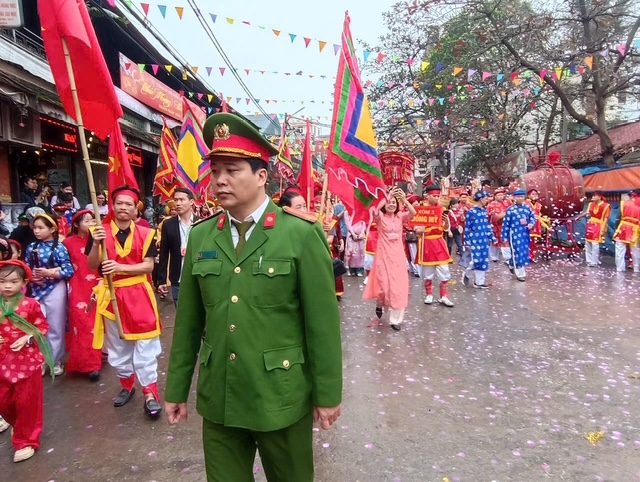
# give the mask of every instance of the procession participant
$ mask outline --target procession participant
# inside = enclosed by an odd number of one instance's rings
[[[167,379],[166,410],[170,425],[185,420],[193,373],[200,352],[197,409],[203,418],[203,439],[207,480],[211,482],[242,482],[252,480],[256,446],[259,450],[267,480],[273,482],[310,482],[314,479],[312,429],[314,417],[323,429],[331,428],[341,413],[342,367],[340,324],[338,305],[333,295],[334,275],[328,246],[321,226],[312,214],[275,206],[265,194],[270,159],[277,151],[251,124],[233,114],[221,113],[209,117],[204,126],[204,138],[211,151],[212,185],[225,212],[215,219],[200,222],[191,233],[184,268]]]
[[[458,199],[451,199],[447,213],[449,220],[450,228],[447,234],[447,244],[450,255],[453,255],[453,247],[455,242],[458,256],[462,256],[463,246],[463,234],[464,230],[463,226],[464,220],[464,215]]]
[[[599,259],[600,255],[600,245],[604,244],[608,230],[608,225],[611,212],[611,205],[604,200],[604,195],[600,190],[593,193],[586,215],[590,216],[586,226],[585,243],[585,253],[586,263],[588,267],[598,267],[600,263]]]
[[[32,295],[42,306],[49,324],[48,339],[51,346],[54,360],[54,375],[58,376],[64,373],[62,361],[66,351],[67,298],[67,287],[66,282],[75,274],[67,248],[59,240],[58,225],[56,219],[46,214],[37,214],[33,223],[33,231],[37,241],[28,246],[25,253],[25,261],[34,274],[31,285]]]
[[[350,275],[361,277],[364,275],[364,261],[366,238],[366,223],[363,221],[353,224],[351,215],[346,211],[345,217],[348,227],[348,235],[345,252],[345,263],[349,268]]]
[[[439,291],[440,295],[438,302],[447,307],[455,306],[449,297],[448,283],[451,278],[449,265],[452,261],[443,235],[448,230],[448,221],[444,213],[444,209],[440,203],[440,186],[432,185],[423,189],[426,196],[426,205],[430,207],[432,212],[425,221],[426,226],[418,226],[414,229],[418,235],[418,245],[417,264],[419,268],[421,277],[425,284],[426,297],[423,303],[428,304],[433,304],[433,280],[436,275],[440,281]]]
[[[533,211],[536,217],[536,223],[530,234],[531,236],[531,249],[530,256],[531,262],[536,262],[536,253],[542,245],[542,213],[541,215],[542,205],[539,201],[539,192],[535,189],[530,189],[527,194],[527,198],[525,202]]]
[[[488,202],[488,197],[485,192],[479,191],[473,196],[476,204],[472,209],[467,212],[466,218],[465,244],[471,251],[472,261],[463,275],[463,285],[468,286],[470,278],[474,273],[474,288],[486,289],[489,287],[486,282],[486,273],[489,269],[489,248],[491,243],[496,241],[488,216],[486,209]]]
[[[511,253],[509,244],[502,241],[501,232],[502,234],[503,224],[507,209],[513,204],[506,198],[506,188],[499,188],[494,191],[494,200],[489,203],[487,207],[487,211],[493,228],[494,235],[498,242],[490,246],[490,260],[497,263],[500,259],[500,253],[504,260],[507,265],[511,257]]]
[[[77,211],[81,208],[80,204],[78,200],[74,195],[73,188],[69,182],[64,181],[60,184],[60,188],[57,194],[51,197],[50,206],[53,207],[60,202],[60,196],[63,194],[68,194],[71,198],[71,207]]]
[[[112,196],[114,217],[108,224],[98,225],[88,237],[86,252],[90,269],[98,271],[103,275],[112,275],[113,283],[122,325],[122,339],[114,314],[106,278],[94,290],[97,297],[97,308],[93,347],[99,349],[106,347],[109,364],[115,369],[122,388],[114,400],[114,407],[121,407],[130,401],[135,392],[136,377],[142,386],[145,398],[144,410],[153,419],[162,412],[157,384],[157,359],[161,352],[160,339],[161,327],[155,297],[149,281],[157,251],[153,230],[134,223],[138,213],[137,206],[140,195],[138,191],[125,185],[114,190]],[[102,262],[101,243],[104,239],[108,260]]]
[[[368,282],[368,278],[373,266],[375,259],[375,255],[377,248],[378,240],[379,236],[378,235],[377,224],[372,221],[368,227],[367,232],[365,246],[364,266],[365,272],[365,279],[363,283],[366,285]]]
[[[524,203],[527,191],[519,190],[513,194],[515,204],[508,209],[504,221],[502,228],[502,242],[509,243],[512,256],[509,261],[509,268],[519,281],[525,281],[526,272],[525,268],[530,262],[530,242],[531,244],[530,232],[535,226],[536,218],[532,209]]]
[[[630,200],[621,202],[620,209],[620,221],[613,237],[615,244],[615,253],[616,271],[623,272],[627,270],[626,259],[627,248],[630,248],[634,272],[640,272],[640,189],[630,192]]]
[[[158,272],[159,292],[166,295],[169,291],[167,280],[171,285],[172,298],[176,307],[178,298],[181,275],[189,235],[193,225],[198,220],[197,216],[193,213],[194,199],[193,193],[188,188],[176,188],[173,197],[177,215],[162,224],[159,254]],[[167,268],[169,264],[168,275],[167,277]]]
[[[333,210],[329,200],[327,200],[325,213],[319,221],[321,222],[330,248],[333,260],[341,258],[341,254],[344,250],[344,240],[341,236],[341,231],[339,227],[339,221],[333,214]],[[335,277],[335,290],[337,299],[339,302],[344,294],[344,281],[342,275]],[[322,205],[323,199],[321,194],[315,196],[314,201],[315,212],[319,215],[322,209]]]
[[[0,372],[0,423],[0,433],[12,426],[12,441],[15,451],[13,461],[20,462],[31,458],[39,448],[44,419],[42,365],[46,363],[53,373],[53,359],[50,346],[46,338],[48,327],[47,321],[37,300],[25,297],[23,292],[32,277],[32,272],[24,262],[17,260],[0,261],[0,307],[2,314],[0,321],[0,358],[3,368]]]
[[[8,239],[9,246],[11,251],[10,259],[21,259],[22,257],[22,249],[21,244],[17,241],[12,239]]]
[[[75,372],[87,374],[90,381],[95,382],[99,380],[102,367],[102,352],[93,348],[93,333],[95,322],[95,304],[92,300],[93,290],[98,282],[98,278],[89,268],[87,257],[85,251],[90,230],[95,225],[94,212],[89,210],[81,210],[73,217],[71,231],[72,235],[66,238],[63,243],[68,251],[75,275],[69,280],[69,297],[68,310],[69,330],[66,339],[69,356],[66,367],[67,372]]]
[[[289,207],[297,210],[306,211],[307,209],[306,202],[301,191],[299,189],[292,187],[287,188],[279,199],[277,204],[281,207]]]
[[[407,200],[402,190],[395,186],[388,194],[387,199],[382,201],[381,206],[373,211],[373,218],[377,222],[379,236],[376,256],[369,282],[364,291],[363,300],[376,300],[376,315],[380,320],[385,306],[389,311],[389,319],[391,328],[396,331],[400,331],[404,316],[404,312],[409,302],[409,279],[407,271],[401,261],[403,257],[403,225],[414,217],[416,213],[415,209]],[[406,206],[406,210],[399,210],[400,205]]]
[[[139,200],[137,207],[137,215],[134,221],[136,225],[142,227],[151,229],[151,225],[148,220],[143,216],[146,210],[146,206],[144,200]]]
[[[107,201],[107,197],[105,193],[101,191],[96,194],[96,197],[100,215],[103,220],[106,217],[109,211],[109,207]],[[86,205],[86,209],[94,212],[94,207],[92,203]]]
[[[36,206],[27,209],[26,212],[18,217],[19,224],[10,235],[9,239],[17,241],[20,245],[23,253],[29,245],[37,240],[33,232],[33,223],[36,215],[45,213],[44,209]]]
[[[416,277],[420,277],[418,266],[416,265],[416,261],[418,245],[418,237],[410,223],[404,223],[404,235],[405,243],[408,252],[407,257],[410,272]],[[419,205],[421,201],[421,197],[417,195],[410,195],[407,199],[410,204],[415,207]]]

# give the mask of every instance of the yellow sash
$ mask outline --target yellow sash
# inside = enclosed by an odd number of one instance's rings
[[[96,313],[94,329],[93,349],[101,349],[104,342],[104,317],[115,322],[115,314],[109,308],[112,298],[105,279],[103,282],[94,287],[93,291],[97,298],[96,307]],[[140,284],[145,284],[154,310],[158,318],[158,312],[153,291],[148,281],[147,275],[138,275],[120,279],[113,282],[114,289],[129,287]],[[132,333],[131,339],[140,338]]]

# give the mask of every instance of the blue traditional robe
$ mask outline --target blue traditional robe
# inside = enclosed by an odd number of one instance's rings
[[[486,209],[475,205],[466,215],[465,244],[472,248],[473,269],[480,271],[489,271],[489,248],[491,241],[496,242]]]
[[[509,267],[522,268],[530,263],[530,244],[531,242],[529,225],[535,226],[537,220],[534,211],[527,204],[519,205],[515,204],[507,210],[503,225],[502,237],[502,241],[511,243],[512,257],[509,263]]]

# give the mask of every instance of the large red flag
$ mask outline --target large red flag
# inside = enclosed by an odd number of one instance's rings
[[[297,183],[300,187],[308,207],[309,210],[313,207],[314,187],[311,143],[311,135],[310,120],[307,118],[306,131],[306,135],[304,148],[301,168]]]
[[[115,89],[92,25],[84,0],[38,0],[38,6],[43,38],[46,52],[59,94],[66,112],[77,121],[62,40],[66,40],[70,54],[80,103],[84,126],[104,140],[112,131],[119,118],[123,117],[123,112],[117,97]]]
[[[131,167],[119,123],[117,121],[109,139],[109,161],[108,188],[110,193],[117,188],[125,185],[139,190],[138,184]]]

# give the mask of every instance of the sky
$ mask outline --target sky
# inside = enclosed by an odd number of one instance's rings
[[[254,96],[268,113],[291,114],[303,108],[297,115],[304,115],[323,123],[329,123],[332,113],[334,83],[339,57],[334,54],[333,44],[340,44],[345,10],[351,15],[351,29],[358,53],[362,52],[360,40],[375,45],[378,37],[386,31],[381,14],[389,9],[397,0],[322,0],[311,2],[291,0],[194,0],[232,63]],[[191,66],[198,67],[198,76],[217,93],[234,98],[230,105],[243,114],[255,114],[258,110],[253,103],[246,105],[247,95],[212,44],[187,0],[145,0],[149,5],[148,21]],[[139,28],[162,53],[166,52],[139,23]],[[134,11],[143,12],[140,2],[133,0]],[[184,7],[182,21],[175,7]],[[328,43],[321,53],[319,40]],[[167,6],[165,19],[159,5]],[[307,48],[303,37],[313,39]],[[205,67],[213,67],[210,77]],[[273,29],[281,31],[279,37],[274,34]],[[289,34],[297,35],[293,43]],[[223,76],[220,67],[227,68]],[[304,72],[302,76],[294,75],[300,71]],[[216,15],[215,24],[210,14]],[[226,19],[234,19],[233,25]],[[248,76],[244,69],[250,69]],[[239,104],[235,98],[242,98]]]

